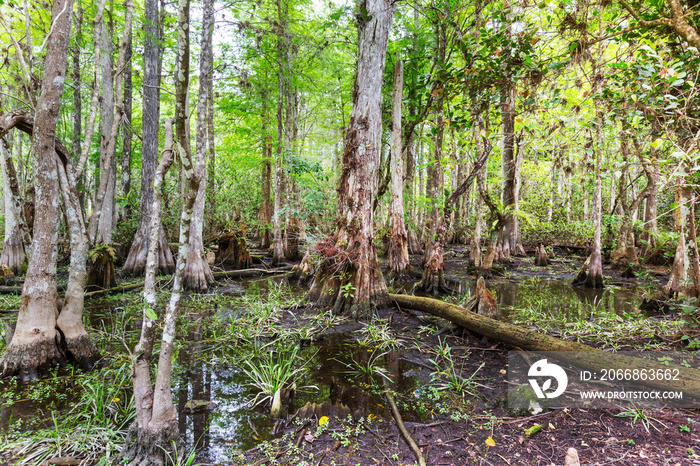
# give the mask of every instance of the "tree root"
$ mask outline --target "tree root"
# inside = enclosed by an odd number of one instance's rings
[[[66,357],[60,352],[55,339],[48,339],[48,338],[21,345],[11,344],[7,347],[0,361],[0,378],[19,375],[22,381],[27,381],[35,379],[39,373],[46,372],[58,365],[63,366],[66,364]]]
[[[139,429],[135,421],[130,427],[127,436],[126,442],[121,452],[118,464],[125,464],[129,466],[167,466],[173,464],[177,464],[176,459],[182,458],[184,453],[184,443],[180,437],[176,429],[159,429],[156,434],[152,434]]]
[[[95,363],[101,359],[100,353],[93,341],[87,334],[74,338],[66,339],[64,343],[64,350],[69,361],[73,362],[83,370],[90,370],[94,367]]]

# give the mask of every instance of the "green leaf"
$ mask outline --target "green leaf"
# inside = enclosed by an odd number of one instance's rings
[[[152,320],[157,321],[157,316],[155,312],[152,308],[148,307],[146,307],[145,310],[146,317]]]

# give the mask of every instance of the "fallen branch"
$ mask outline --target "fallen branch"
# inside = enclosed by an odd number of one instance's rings
[[[640,380],[638,384],[662,390],[684,391],[684,395],[700,400],[700,369],[670,365],[661,365],[650,360],[619,355],[596,349],[586,345],[549,336],[539,332],[526,329],[516,325],[498,321],[469,311],[461,307],[434,299],[403,295],[389,294],[390,298],[399,309],[403,307],[431,314],[446,319],[471,331],[520,349],[530,351],[547,351],[568,352],[559,354],[557,358],[587,370],[596,371],[602,368],[621,369],[635,368],[653,370],[669,370],[678,369],[678,379],[673,381],[657,380]]]
[[[23,286],[23,281],[17,286],[0,286],[0,294],[14,294],[21,295]],[[66,290],[66,285],[57,285],[57,292],[62,292]]]
[[[228,278],[241,278],[254,277],[268,275],[272,275],[289,271],[292,267],[283,267],[270,270],[258,269],[251,269],[228,271],[214,272],[213,274],[215,279]],[[144,281],[118,286],[108,289],[99,290],[85,294],[85,298],[92,298],[110,294],[116,294],[134,290],[144,287]],[[167,276],[160,279],[156,282],[156,286],[161,286],[171,280],[171,276]],[[21,287],[18,292],[21,293]],[[2,293],[1,287],[0,288],[0,293]]]
[[[385,389],[384,393],[389,403],[398,428],[407,443],[413,452],[418,462],[419,466],[426,466],[426,461],[420,449],[409,433],[404,424],[394,399],[387,385],[386,381],[384,381],[384,385]]]

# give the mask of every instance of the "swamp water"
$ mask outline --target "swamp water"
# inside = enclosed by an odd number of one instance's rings
[[[245,451],[276,435],[275,420],[270,417],[266,406],[253,407],[251,401],[257,392],[249,385],[250,379],[241,365],[231,363],[235,358],[211,357],[211,340],[203,342],[200,329],[189,330],[184,349],[180,349],[176,367],[174,399],[178,406],[180,431],[190,448],[197,447],[197,461],[215,464],[226,464],[234,451]],[[362,325],[347,322],[317,335],[314,340],[303,340],[297,356],[308,370],[297,381],[297,391],[287,409],[292,413],[308,402],[342,404],[356,417],[388,413],[379,389],[370,390],[370,376],[359,368],[374,365],[391,377],[405,421],[424,422],[425,415],[400,402],[408,400],[422,383],[416,374],[422,368],[400,357],[400,351],[387,351],[361,343],[358,331]],[[565,279],[522,276],[515,280],[494,280],[487,284],[497,298],[504,320],[521,321],[530,313],[563,317],[569,322],[594,321],[601,315],[611,313],[619,315],[635,314],[642,299],[640,291],[631,284],[627,286],[611,286],[603,290],[587,290],[572,288]],[[60,370],[52,386],[55,394],[36,401],[26,397],[26,391],[31,389],[6,382],[0,383],[0,392],[7,392],[0,400],[0,432],[21,431],[52,427],[54,420],[70,414],[71,406],[80,399],[75,382]],[[137,326],[132,322],[125,322],[118,307],[108,302],[87,303],[86,311],[94,328],[105,333],[109,325],[120,328],[121,332],[114,342],[113,352],[124,352],[124,342],[132,348],[137,336]],[[220,287],[215,293],[242,294],[252,287],[262,295],[273,281],[245,281]],[[474,281],[464,281],[450,283],[463,294],[450,298],[464,303],[473,289]],[[222,307],[215,311],[220,318],[233,321],[246,311]],[[217,403],[212,410],[188,411],[185,405],[191,400]],[[0,318],[9,327],[17,315],[4,314]],[[262,345],[263,349],[273,347],[275,334],[267,336],[270,346]],[[22,419],[29,428],[18,426],[17,419]],[[381,383],[375,373],[374,386]],[[14,398],[7,391],[15,393],[14,402],[6,403]]]

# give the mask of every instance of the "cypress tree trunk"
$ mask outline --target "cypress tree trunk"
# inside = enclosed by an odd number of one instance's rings
[[[208,96],[207,129],[207,135],[208,141],[207,148],[208,152],[207,157],[208,161],[207,180],[207,204],[209,207],[204,215],[207,220],[208,228],[213,230],[215,222],[216,204],[216,190],[215,175],[216,155],[215,140],[214,117],[214,101],[213,97],[214,79],[214,73],[212,72],[209,77],[209,84],[207,88]],[[213,47],[209,49],[211,62],[213,65]]]
[[[373,204],[376,196],[381,146],[381,120],[382,78],[384,70],[389,33],[396,4],[387,0],[366,0],[360,3],[362,10],[368,13],[359,20],[359,55],[353,95],[353,106],[345,139],[342,168],[338,189],[338,211],[336,235],[322,241],[318,247],[322,260],[308,296],[320,306],[332,306],[337,314],[348,310],[354,318],[361,318],[372,307],[388,304],[388,291],[377,260],[373,234]]]
[[[604,123],[604,118],[600,108],[600,103],[596,100],[597,114],[599,122],[596,126],[596,145],[595,180],[596,178],[594,215],[595,229],[593,245],[592,244],[593,251],[584,263],[577,276],[573,280],[572,285],[590,288],[604,288],[602,269],[602,244],[601,240],[602,234],[602,193],[601,164],[603,145],[601,128]]]
[[[141,214],[139,218],[139,225],[123,269],[125,273],[133,275],[140,275],[144,273],[147,259],[153,192],[153,181],[158,159],[158,132],[159,110],[160,66],[161,35],[159,26],[158,5],[156,0],[145,0],[144,7],[145,19],[144,32],[145,36],[144,51],[144,70],[142,130],[143,136],[141,166],[141,196],[140,200]],[[172,253],[168,245],[165,233],[161,224],[159,228],[157,251],[157,266],[162,273],[172,273],[175,267]]]
[[[115,91],[112,73],[114,69],[112,58],[112,40],[113,22],[102,21],[100,32],[101,62],[100,61],[101,75],[100,85],[101,89],[100,108],[100,172],[99,183],[95,198],[94,210],[90,219],[88,233],[94,245],[100,244],[109,245],[111,242],[114,201],[114,191],[116,179],[116,175],[112,169],[115,164],[114,157],[110,150],[111,142],[111,132],[115,119],[119,123],[120,114],[115,118]]]
[[[209,77],[213,72],[213,64],[210,59],[212,55],[209,50],[212,46],[212,40],[214,21],[214,9],[213,0],[205,0],[203,4],[203,21],[201,47],[199,91],[197,107],[196,145],[195,166],[195,176],[201,180],[206,180],[207,130],[207,112]],[[184,273],[184,287],[200,292],[206,291],[208,286],[215,281],[210,268],[204,256],[203,233],[204,214],[206,194],[206,182],[200,182],[192,214],[187,261]]]
[[[430,205],[426,227],[427,234],[424,262],[426,265],[430,259],[441,217],[441,213],[443,209],[442,201],[444,185],[442,161],[442,154],[444,135],[444,123],[443,114],[445,91],[443,83],[439,82],[436,86],[436,90],[439,94],[435,107],[436,117],[435,132],[436,130],[434,155],[432,162],[429,166],[426,190]],[[435,23],[436,47],[436,57],[437,63],[444,63],[445,59],[446,47],[445,27],[439,23]],[[442,255],[442,250],[437,254]]]
[[[131,207],[128,201],[131,187],[131,169],[132,147],[132,71],[131,65],[133,50],[133,37],[130,33],[126,51],[124,77],[124,116],[123,135],[120,195],[125,202],[121,210],[121,219],[128,219],[131,214]]]
[[[691,167],[686,166],[685,170],[689,174],[687,180],[679,180],[678,195],[678,213],[677,220],[680,234],[672,269],[668,282],[662,289],[667,296],[686,296],[691,298],[700,296],[700,265],[698,253],[695,223],[695,207],[696,199],[691,180],[693,176]]]
[[[24,258],[24,246],[22,238],[22,234],[21,201],[18,195],[19,189],[10,150],[4,137],[0,143],[0,166],[2,173],[3,191],[2,195],[4,207],[4,238],[0,260],[0,266],[9,269],[13,274],[18,275]],[[0,276],[3,275],[4,270],[0,270]],[[15,186],[16,194],[11,186]]]
[[[278,18],[280,26],[278,41],[278,60],[279,64],[278,79],[279,86],[277,108],[277,139],[275,173],[275,194],[273,216],[273,257],[272,261],[273,265],[279,265],[284,259],[285,253],[283,244],[281,211],[282,205],[284,175],[282,170],[284,143],[284,129],[282,112],[284,107],[285,93],[285,69],[288,61],[286,57],[288,53],[288,43],[286,39],[288,19],[288,4],[282,0],[277,0]]]
[[[401,136],[401,120],[403,92],[403,62],[397,59],[394,72],[394,81],[392,99],[391,132],[390,138],[392,171],[391,182],[390,227],[389,254],[389,267],[393,280],[399,280],[407,278],[412,268],[409,261],[408,250],[408,241],[405,224],[404,213],[404,163],[402,155]]]
[[[440,221],[437,228],[433,248],[424,267],[422,278],[417,287],[418,289],[428,293],[449,292],[453,291],[446,286],[444,278],[444,260],[443,253],[444,247],[447,237],[447,225],[452,211],[456,204],[458,199],[465,193],[472,183],[487,161],[490,150],[482,152],[479,157],[475,162],[473,169],[461,185],[457,187],[445,203],[445,208],[443,216]]]
[[[153,313],[156,305],[155,287],[156,255],[156,245],[159,232],[163,176],[172,163],[172,124],[170,119],[166,124],[166,148],[156,174],[154,186],[153,216],[151,224],[146,281],[144,293],[145,302],[141,337],[132,357],[132,376],[137,417],[131,427],[127,442],[122,453],[124,459],[132,464],[157,466],[169,464],[173,457],[181,457],[184,445],[178,434],[177,412],[173,404],[171,387],[172,365],[172,355],[180,300],[182,294],[186,261],[190,242],[191,222],[194,204],[199,190],[200,178],[196,173],[191,152],[187,122],[188,118],[187,97],[189,78],[189,0],[180,0],[178,6],[178,59],[176,77],[176,116],[177,148],[182,167],[183,178],[187,185],[187,195],[181,211],[178,257],[171,295],[166,309],[155,386],[151,385],[150,364],[154,342],[154,323],[149,314]]]
[[[56,333],[57,296],[56,283],[56,250],[55,245],[59,220],[59,194],[57,170],[55,155],[55,136],[66,72],[73,5],[72,0],[57,0],[53,3],[52,16],[52,31],[48,39],[41,92],[37,104],[36,126],[32,138],[32,152],[35,159],[34,179],[37,204],[43,207],[36,212],[31,257],[26,275],[16,328],[11,342],[0,361],[0,377],[18,374],[31,379],[36,373],[50,368],[65,361],[57,346]]]
[[[263,160],[262,166],[261,181],[263,204],[259,212],[260,230],[260,248],[264,250],[269,248],[272,244],[272,239],[270,226],[272,221],[271,176],[272,178],[272,149],[267,127],[268,123],[268,113],[267,108],[268,104],[267,89],[261,91],[262,108],[261,115],[261,144]]]

